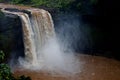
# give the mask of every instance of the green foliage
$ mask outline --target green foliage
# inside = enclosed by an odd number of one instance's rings
[[[12,2],[18,4],[16,3],[20,3],[25,0],[12,0]]]
[[[0,0],[0,2],[4,2],[4,0]]]
[[[18,4],[23,4],[27,3],[28,5],[28,3],[33,5],[34,6],[38,7],[42,6],[52,8],[64,8],[69,7],[71,3],[75,1],[76,0],[12,0],[11,3]]]
[[[0,17],[1,19],[4,15],[4,14],[0,9]]]
[[[17,79],[13,77],[12,73],[10,68],[7,64],[3,63],[0,63],[0,80],[31,80],[31,78],[30,77],[26,77],[23,75],[17,78]],[[2,60],[4,60],[5,55],[4,55],[3,51],[0,50],[0,61],[2,62]]]
[[[64,8],[69,7],[69,5],[75,0],[32,0],[33,5],[36,6],[43,6],[51,8]]]
[[[82,6],[88,6],[88,4],[92,5],[96,4],[98,0],[31,0],[31,3],[34,4],[32,5],[37,7],[42,6],[52,8],[53,8],[57,9],[55,8],[60,9],[69,9],[73,7],[78,9],[79,10],[80,10]]]
[[[30,0],[11,0],[10,2],[14,4],[23,4],[30,3],[32,1]]]
[[[4,59],[5,55],[2,50],[1,52],[0,50],[0,61],[2,61]]]
[[[0,63],[0,80],[9,80],[13,79],[12,74],[10,70],[10,69],[7,64],[2,63],[1,65]]]
[[[5,0],[0,0],[0,2],[3,1],[4,1],[6,2],[7,1],[9,2],[15,4],[22,4],[23,6],[23,4],[27,5],[25,4],[37,7],[46,7],[56,9],[71,9],[69,8],[74,7],[76,10],[76,7],[79,11],[81,8],[81,6],[87,6],[87,4],[94,5],[98,2],[98,0]]]
[[[12,75],[12,74],[8,65],[3,63],[1,63],[0,66],[0,80],[11,80],[13,78]],[[0,50],[0,61],[2,62],[4,60],[5,54],[4,55],[3,51]]]
[[[92,4],[95,4],[99,1],[97,0],[90,0],[91,5]]]

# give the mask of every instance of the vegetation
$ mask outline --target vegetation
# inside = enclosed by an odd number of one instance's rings
[[[53,8],[59,8],[57,9],[65,8],[69,8],[70,6],[75,0],[32,0],[32,4],[36,6],[43,6]]]
[[[97,3],[98,0],[0,0],[0,2],[6,2],[14,4],[22,4],[29,5],[37,7],[42,7],[40,6],[44,7],[58,9],[71,9],[73,7],[74,8],[78,8],[79,9],[82,7],[80,6],[85,6],[86,5],[87,7],[87,3],[88,4],[92,5]]]
[[[3,63],[3,62],[5,55],[3,52],[4,51],[0,51],[0,80],[31,80],[30,77],[26,77],[23,75],[17,78],[13,77],[13,75],[11,71],[9,66],[7,64]]]

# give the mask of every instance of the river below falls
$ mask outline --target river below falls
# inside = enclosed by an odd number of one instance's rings
[[[53,75],[48,72],[44,71],[40,70],[42,71],[34,71],[22,69],[16,68],[14,71],[14,76],[16,77],[22,75],[29,76],[33,79],[31,80],[120,80],[120,61],[118,61],[111,59],[106,58],[97,56],[83,55],[79,54],[81,55],[77,55],[77,56],[80,60],[80,64],[81,62],[80,66],[82,67],[81,72],[71,76],[72,75],[63,76],[56,73],[56,76],[55,74]]]

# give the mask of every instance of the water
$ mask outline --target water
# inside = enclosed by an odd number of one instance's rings
[[[56,73],[56,72],[61,74],[65,73],[72,73],[74,74],[79,72],[80,68],[80,64],[76,57],[75,56],[72,52],[69,52],[69,54],[66,52],[64,52],[63,47],[65,48],[66,47],[62,46],[62,43],[59,43],[57,38],[55,34],[54,26],[52,18],[49,12],[46,11],[42,9],[34,9],[30,8],[32,9],[27,9],[23,10],[26,12],[19,11],[21,12],[8,11],[3,9],[2,11],[9,16],[18,16],[20,19],[22,23],[23,34],[24,40],[25,54],[25,58],[19,58],[19,62],[22,67],[26,69],[34,70],[39,71],[37,70],[42,70],[51,72],[52,74]],[[65,46],[65,43],[64,44]]]

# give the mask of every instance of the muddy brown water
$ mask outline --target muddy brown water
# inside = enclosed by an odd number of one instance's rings
[[[49,72],[43,71],[33,71],[21,69],[16,69],[14,72],[14,76],[17,77],[21,75],[29,76],[33,79],[31,80],[120,80],[120,61],[117,61],[115,60],[102,57],[95,56],[85,55],[77,55],[77,56],[79,59],[81,64],[79,65],[83,68],[79,68],[81,69],[81,72],[76,74],[72,76],[71,75],[69,76],[64,76],[57,74],[57,76],[55,75],[49,74]]]

